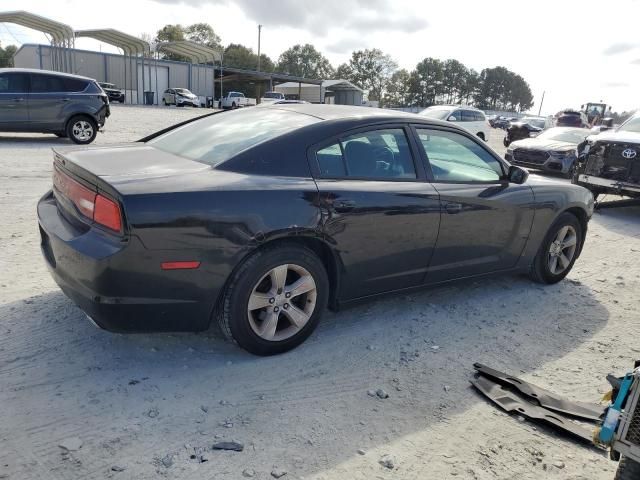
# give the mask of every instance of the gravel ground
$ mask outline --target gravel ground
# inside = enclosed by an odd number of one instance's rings
[[[255,358],[225,343],[215,331],[198,334],[160,334],[116,335],[96,329],[53,283],[40,256],[35,207],[38,198],[49,188],[52,158],[50,149],[70,145],[67,141],[44,135],[0,135],[0,206],[4,227],[0,231],[0,479],[203,479],[272,478],[285,472],[284,479],[447,479],[612,479],[616,465],[603,454],[548,430],[503,414],[471,390],[472,364],[478,361],[515,374],[571,398],[596,402],[606,390],[605,374],[629,370],[635,358],[640,358],[638,305],[640,233],[640,207],[601,210],[594,217],[583,254],[566,281],[546,288],[516,276],[463,282],[410,295],[396,296],[326,316],[315,334],[297,350],[272,358]],[[115,107],[104,134],[99,135],[96,145],[131,140],[201,112],[195,109]],[[244,445],[243,452],[211,450],[213,443],[232,440]],[[366,392],[383,388],[390,396],[384,400]],[[495,131],[490,143],[501,147],[501,132]]]

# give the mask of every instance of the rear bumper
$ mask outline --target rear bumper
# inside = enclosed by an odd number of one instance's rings
[[[578,179],[578,184],[587,187],[604,192],[611,193],[633,197],[640,197],[640,184],[630,183],[583,174],[579,174]]]
[[[54,196],[50,192],[38,202],[38,217],[40,229],[42,254],[52,276],[63,292],[91,318],[100,327],[113,332],[190,331],[200,331],[208,328],[216,293],[201,288],[204,273],[195,270],[165,271],[160,269],[159,253],[147,250],[137,237],[133,236],[124,241],[110,235],[97,228],[79,230],[66,220],[58,210]]]

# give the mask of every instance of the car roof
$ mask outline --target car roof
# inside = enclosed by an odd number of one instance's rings
[[[395,118],[404,121],[408,119],[412,121],[419,121],[425,118],[412,113],[402,111],[361,106],[313,104],[308,103],[306,104],[280,104],[266,107],[264,108],[280,109],[284,110],[312,116],[322,120],[356,119],[360,118],[365,119],[371,119],[375,118],[386,119],[391,119]]]
[[[21,68],[0,68],[0,73],[25,73],[42,74],[46,74],[64,77],[86,80],[93,81],[93,78],[67,73],[55,71],[37,69]]]
[[[481,112],[484,113],[483,111],[477,108],[466,105],[454,105],[444,104],[442,105],[434,105],[426,108],[425,110],[430,109],[439,109],[443,110],[450,109],[448,110],[458,109],[462,109]]]

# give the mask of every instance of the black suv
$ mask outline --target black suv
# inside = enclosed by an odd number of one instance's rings
[[[101,87],[107,95],[111,103],[112,102],[116,102],[125,103],[125,95],[124,91],[118,88],[115,84],[104,82],[98,82]]]
[[[110,113],[108,97],[95,80],[79,76],[50,71],[25,69],[0,69],[0,131],[9,132],[29,132],[52,133],[60,137],[68,137],[77,144],[89,144],[95,139],[98,129],[102,127]]]

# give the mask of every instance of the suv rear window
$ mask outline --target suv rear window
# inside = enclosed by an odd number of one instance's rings
[[[25,74],[17,73],[7,73],[0,75],[0,93],[27,93],[27,77]]]
[[[148,142],[149,145],[164,151],[215,166],[233,157],[244,150],[298,128],[318,122],[317,118],[307,115],[276,109],[259,109],[255,108],[215,114],[172,130]]]
[[[52,75],[35,74],[31,76],[31,91],[35,93],[80,92],[84,90],[87,86],[87,81],[79,79]]]

